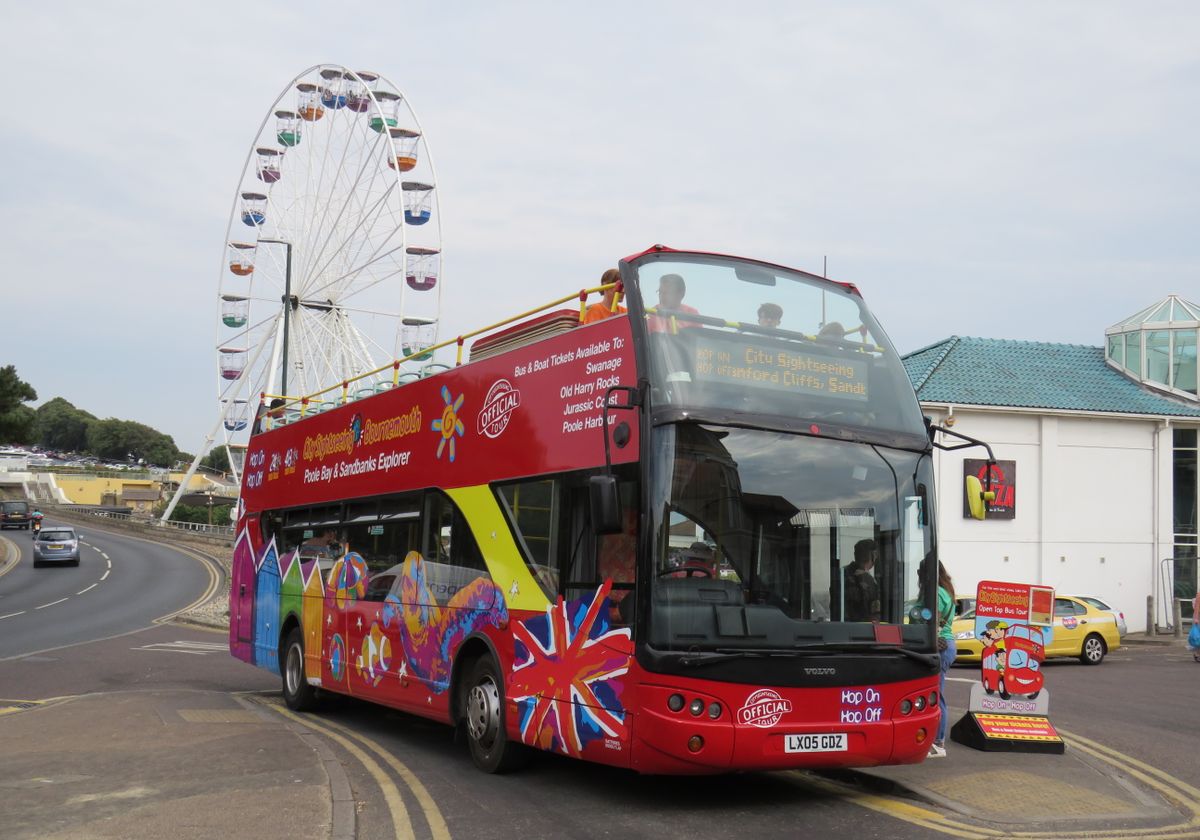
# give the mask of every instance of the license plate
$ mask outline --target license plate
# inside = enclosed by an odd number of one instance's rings
[[[47,548],[50,550],[60,550],[66,547],[62,544],[48,544]]]
[[[848,751],[848,737],[846,733],[817,733],[813,734],[791,734],[785,735],[785,753],[806,753],[839,752]]]

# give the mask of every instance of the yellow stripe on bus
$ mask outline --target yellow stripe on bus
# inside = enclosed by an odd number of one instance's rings
[[[509,525],[490,487],[479,485],[446,491],[465,516],[487,565],[493,581],[503,592],[509,610],[526,610],[542,612],[549,606],[549,600],[531,573],[509,529]]]

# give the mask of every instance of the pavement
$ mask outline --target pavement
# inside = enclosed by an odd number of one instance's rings
[[[242,830],[259,839],[353,837],[353,818],[345,772],[326,746],[304,729],[242,697],[201,692],[163,691],[94,695],[32,703],[0,705],[0,735],[5,757],[0,773],[0,795],[13,807],[5,807],[4,837],[57,839],[150,837],[195,838],[233,836]]]
[[[982,751],[947,739],[947,757],[928,759],[920,765],[891,766],[847,771],[841,778],[868,791],[900,796],[953,812],[1005,836],[1041,828],[1061,839],[1076,835],[1121,838],[1135,834],[1147,838],[1200,838],[1200,791],[1162,771],[1088,738],[1058,729],[1067,747],[1063,755]],[[1124,646],[1186,647],[1186,640],[1169,635],[1134,633],[1122,639]],[[962,714],[951,709],[951,728]]]

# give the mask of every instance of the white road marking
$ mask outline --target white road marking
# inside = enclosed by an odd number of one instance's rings
[[[81,591],[77,592],[77,595],[81,595],[94,588],[98,585],[98,582],[92,584],[88,587]]]
[[[221,643],[213,643],[179,640],[174,642],[164,643],[154,643],[143,646],[132,648],[134,650],[139,650],[184,653],[199,655],[206,655],[212,653],[218,653],[225,654],[228,650],[228,645]]]
[[[106,560],[106,567],[110,569],[111,569],[112,566],[111,561],[107,556],[108,555],[104,555]]]
[[[101,576],[100,581],[101,581],[105,580],[108,576],[111,570],[112,569],[109,569],[105,571],[105,573]]]
[[[69,599],[65,597],[64,598],[34,608],[38,610],[64,602]]]
[[[973,684],[980,681],[977,679],[973,679],[954,677],[946,677],[946,681],[960,682],[963,683]]]
[[[25,613],[23,609],[22,611],[12,613],[0,616],[0,620],[21,615]]]

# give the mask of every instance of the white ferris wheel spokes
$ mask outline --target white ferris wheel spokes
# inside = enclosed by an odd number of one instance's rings
[[[294,397],[316,393],[376,369],[401,356],[417,356],[436,341],[442,288],[442,250],[437,180],[427,140],[407,97],[381,74],[320,64],[293,78],[270,107],[247,153],[227,228],[218,287],[217,373],[220,426],[228,444],[245,439],[261,394]],[[385,384],[362,380],[353,393],[363,395]]]
[[[406,97],[378,73],[356,73],[342,67],[323,64],[295,78],[268,112],[247,160],[229,227],[228,260],[221,266],[221,346],[230,349],[230,334],[239,330],[244,372],[232,380],[231,353],[223,356],[221,399],[255,398],[260,392],[279,393],[286,377],[289,395],[309,393],[383,365],[410,343],[404,340],[404,319],[436,324],[440,314],[440,223],[435,176],[427,142]],[[275,320],[260,317],[272,311],[287,316],[287,348]],[[274,345],[250,365],[249,351],[265,342]],[[289,370],[280,369],[285,355]]]

